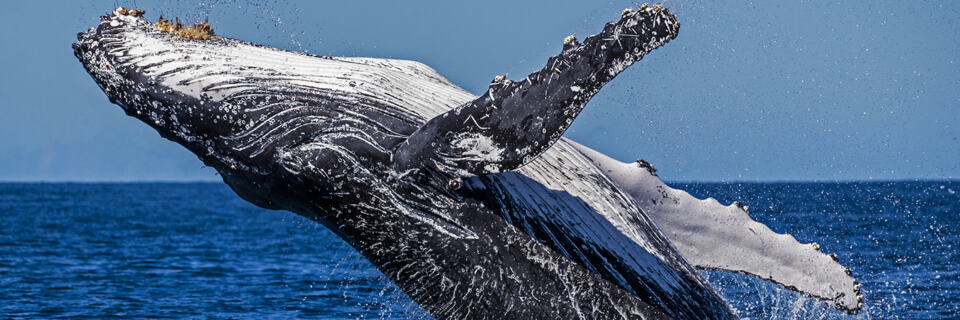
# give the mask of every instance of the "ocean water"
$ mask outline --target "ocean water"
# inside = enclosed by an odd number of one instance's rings
[[[399,319],[430,318],[346,244],[323,227],[287,212],[260,209],[241,200],[221,183],[136,183],[132,184],[0,184],[0,318],[238,318]],[[725,203],[737,200],[750,206],[752,216],[777,231],[792,233],[802,242],[819,241],[825,252],[837,254],[863,285],[865,309],[857,316],[848,316],[817,301],[749,276],[714,271],[703,273],[744,319],[935,319],[960,317],[960,182],[934,182],[722,184],[675,184],[699,197],[714,197]]]

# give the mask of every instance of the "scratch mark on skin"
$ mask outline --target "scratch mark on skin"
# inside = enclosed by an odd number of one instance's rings
[[[474,117],[472,114],[468,116],[468,118],[462,123],[466,124],[467,122],[467,120],[474,122],[473,123],[478,129],[485,130],[489,129],[489,127],[485,127],[480,125]],[[482,119],[489,117],[489,115],[484,115]]]

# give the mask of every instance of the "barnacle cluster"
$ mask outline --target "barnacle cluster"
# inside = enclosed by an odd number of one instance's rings
[[[135,17],[139,17],[145,14],[145,11],[141,9],[130,9],[122,7],[120,7],[117,11],[117,13],[121,15],[125,15]]]
[[[180,22],[178,18],[174,20],[164,19],[164,17],[160,16],[159,20],[153,25],[162,32],[177,35],[184,38],[196,40],[215,40],[221,38],[214,35],[214,31],[209,22],[199,23],[195,23],[189,27]]]

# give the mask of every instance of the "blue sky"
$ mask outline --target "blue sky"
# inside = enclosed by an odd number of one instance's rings
[[[659,169],[662,178],[677,181],[818,181],[888,179],[960,179],[960,2],[772,1],[766,2],[666,1],[681,22],[680,36],[619,76],[596,96],[565,135],[623,161],[645,158]],[[458,1],[426,1],[409,4],[363,1],[311,2],[193,1],[36,1],[6,2],[0,16],[8,27],[0,29],[0,76],[0,181],[73,181],[218,180],[218,176],[189,153],[110,104],[71,53],[75,34],[96,24],[100,16],[118,5],[145,8],[149,20],[163,14],[189,20],[208,18],[220,35],[313,54],[399,58],[423,61],[469,91],[480,93],[494,76],[505,73],[515,80],[538,68],[560,50],[563,37],[573,34],[583,37],[596,32],[633,1],[486,1],[463,5]]]

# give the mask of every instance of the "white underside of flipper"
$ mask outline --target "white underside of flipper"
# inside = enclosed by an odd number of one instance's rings
[[[665,184],[649,169],[638,164],[621,162],[582,145],[572,142],[577,149],[589,158],[626,192],[632,196],[638,205],[656,224],[688,262],[701,269],[715,269],[750,274],[832,303],[837,308],[855,312],[860,306],[859,284],[848,274],[849,270],[821,251],[818,244],[802,244],[789,234],[778,234],[765,225],[751,219],[745,208],[735,203],[725,206],[713,198],[699,199],[682,190],[673,189]]]

